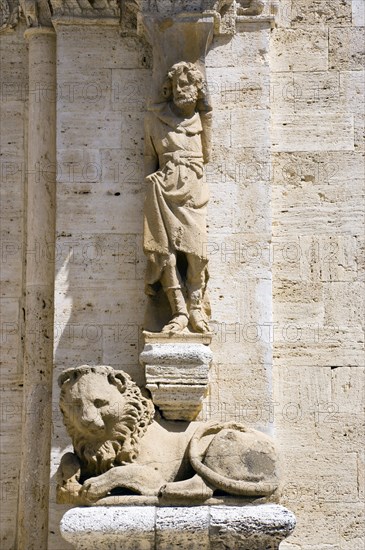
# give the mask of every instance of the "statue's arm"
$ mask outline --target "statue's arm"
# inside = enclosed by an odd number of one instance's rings
[[[203,159],[205,164],[209,162],[211,157],[212,143],[212,111],[201,111],[200,114],[203,131],[201,137],[202,141]]]
[[[159,166],[158,157],[157,153],[154,146],[151,131],[153,122],[152,122],[150,113],[148,113],[145,118],[144,143],[144,169],[145,177],[157,171]]]

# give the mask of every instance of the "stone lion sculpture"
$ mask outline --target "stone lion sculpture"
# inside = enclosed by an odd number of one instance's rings
[[[272,494],[278,487],[276,456],[272,440],[264,434],[234,422],[219,423],[155,421],[153,404],[125,372],[106,366],[93,366],[83,365],[63,372],[58,379],[61,388],[60,405],[66,428],[72,439],[74,452],[63,455],[57,474],[57,498],[59,503],[91,504],[117,490],[119,494],[136,494],[159,497],[163,501],[188,501],[203,502],[211,497],[216,489],[229,494],[250,497],[260,497]]]

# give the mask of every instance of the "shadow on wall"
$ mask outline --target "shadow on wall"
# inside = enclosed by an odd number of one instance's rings
[[[105,101],[99,105],[95,116],[93,107],[80,92],[78,100],[74,95],[70,108],[59,103],[57,211],[57,222],[55,304],[55,341],[53,397],[53,439],[52,443],[49,550],[67,547],[59,534],[59,522],[67,507],[55,504],[55,475],[60,457],[71,445],[62,421],[58,403],[59,393],[57,378],[64,369],[83,364],[104,364],[125,370],[140,384],[144,383],[143,369],[139,365],[139,354],[142,344],[141,333],[145,306],[144,283],[145,259],[142,248],[144,186],[143,173],[143,123],[148,87],[145,83],[149,70],[144,68],[124,69],[107,70],[100,70],[105,81]],[[98,80],[98,68],[85,63],[86,70],[80,60],[80,68],[91,73],[83,76],[90,92],[92,83]],[[109,64],[112,55],[105,52],[99,62]],[[59,81],[63,79],[62,60],[59,69]]]

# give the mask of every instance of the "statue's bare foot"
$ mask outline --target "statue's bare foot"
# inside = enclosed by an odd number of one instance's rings
[[[208,323],[205,319],[200,309],[195,309],[190,311],[190,323],[194,331],[200,333],[206,333],[211,331],[210,327]]]
[[[189,320],[187,316],[184,314],[177,314],[173,316],[173,317],[162,329],[163,334],[164,333],[178,333],[183,331],[188,325]]]

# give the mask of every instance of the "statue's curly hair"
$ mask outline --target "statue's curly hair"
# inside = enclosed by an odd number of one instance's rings
[[[180,62],[173,65],[170,69],[167,74],[166,79],[162,87],[162,94],[166,100],[171,100],[173,92],[172,89],[172,81],[174,77],[179,75],[186,72],[190,83],[196,85],[198,92],[198,99],[203,101],[206,97],[207,93],[207,87],[206,82],[202,73],[194,63],[188,62]]]

